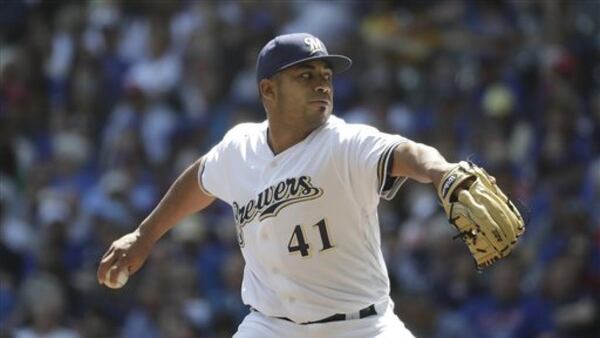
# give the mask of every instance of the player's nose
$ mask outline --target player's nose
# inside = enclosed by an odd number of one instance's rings
[[[315,88],[315,91],[318,93],[327,94],[328,96],[331,92],[331,86],[325,83],[320,83],[322,84],[318,84]]]

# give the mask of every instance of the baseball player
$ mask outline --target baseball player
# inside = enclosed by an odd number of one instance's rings
[[[392,199],[406,178],[439,186],[443,179],[444,193],[458,182],[456,175],[448,179],[448,174],[461,166],[447,162],[435,149],[400,136],[383,133],[370,126],[350,124],[333,115],[333,75],[346,70],[352,65],[347,56],[329,54],[324,44],[314,35],[299,33],[278,36],[266,44],[259,54],[257,64],[257,86],[268,119],[261,123],[242,123],[229,130],[220,142],[181,174],[157,206],[136,230],[115,241],[103,257],[98,270],[99,284],[116,284],[119,274],[133,274],[142,266],[155,242],[183,218],[205,208],[217,198],[231,205],[237,228],[238,240],[245,262],[241,297],[250,310],[233,337],[240,338],[288,337],[293,338],[318,337],[413,337],[393,311],[388,274],[381,250],[377,208],[380,198]]]

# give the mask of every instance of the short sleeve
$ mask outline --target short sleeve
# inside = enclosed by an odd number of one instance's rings
[[[357,193],[364,196],[367,201],[377,201],[381,197],[389,200],[393,198],[400,187],[406,179],[405,177],[392,177],[389,175],[393,162],[393,153],[395,148],[400,144],[407,141],[407,139],[398,135],[394,135],[381,132],[375,128],[363,125],[355,125],[353,132],[349,140],[348,149],[348,164],[350,173],[351,183],[358,189]]]
[[[214,168],[218,166],[219,150],[220,148],[218,143],[202,158],[198,172],[198,184],[202,192],[210,196],[216,197],[218,194],[214,192],[214,190],[206,187],[205,180],[208,180],[209,185],[213,186],[212,182],[215,182],[214,174],[212,175],[212,179],[206,179],[207,172],[213,173],[215,172]],[[208,165],[208,170],[206,169]]]
[[[206,194],[217,198],[229,203],[231,200],[231,188],[226,180],[228,168],[236,167],[231,165],[239,162],[236,158],[236,151],[235,141],[239,139],[244,128],[244,125],[238,125],[227,132],[221,141],[217,144],[207,153],[203,157],[198,172],[198,184],[201,190]]]
[[[224,145],[222,140],[220,143],[216,145],[202,158],[198,172],[198,183],[200,188],[206,195],[215,197],[225,201],[227,201],[227,193],[223,178],[223,159],[226,147]]]

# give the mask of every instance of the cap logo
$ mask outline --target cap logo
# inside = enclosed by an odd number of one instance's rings
[[[310,54],[312,55],[320,51],[321,52],[325,52],[325,49],[323,44],[318,38],[312,37],[308,37],[304,39],[304,43],[308,46],[310,50]]]

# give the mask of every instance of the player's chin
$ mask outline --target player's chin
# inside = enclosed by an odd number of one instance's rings
[[[329,117],[331,114],[331,108],[327,105],[322,105],[315,107],[311,110],[309,114],[310,118],[316,125],[320,125],[326,122]]]
[[[308,123],[310,125],[311,129],[317,128],[326,123],[331,113],[327,112],[322,112],[317,115],[313,115],[310,119]]]

